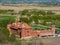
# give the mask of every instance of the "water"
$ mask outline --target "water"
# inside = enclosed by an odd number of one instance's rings
[[[15,3],[18,2],[16,3],[23,2],[60,2],[60,0],[0,0],[0,2],[6,2]]]

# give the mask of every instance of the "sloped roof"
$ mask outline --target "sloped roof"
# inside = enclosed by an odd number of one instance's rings
[[[26,29],[32,28],[27,24],[27,23],[23,23]]]

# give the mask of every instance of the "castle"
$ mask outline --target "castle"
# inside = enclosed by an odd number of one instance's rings
[[[8,24],[7,27],[10,33],[12,33],[16,35],[20,36],[20,38],[28,38],[35,37],[48,36],[55,36],[55,24],[51,24],[51,29],[49,30],[33,30],[28,24],[24,22],[19,21],[16,23]]]

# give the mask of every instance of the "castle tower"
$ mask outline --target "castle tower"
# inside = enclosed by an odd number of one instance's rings
[[[51,24],[51,28],[53,37],[55,37],[55,24],[54,20]]]
[[[16,17],[16,21],[15,22],[21,21],[20,20],[20,16],[19,15]]]
[[[55,23],[54,20],[51,24],[51,30],[55,30]]]

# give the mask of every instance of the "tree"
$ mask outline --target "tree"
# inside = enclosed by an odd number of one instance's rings
[[[46,15],[46,12],[43,10],[39,10],[38,13],[39,11],[39,15]]]
[[[23,15],[27,15],[29,11],[25,9],[26,10],[20,11],[19,10],[19,14]]]
[[[34,9],[30,11],[31,15],[37,15],[38,16],[39,15],[39,11],[35,9]]]
[[[47,15],[54,15],[55,13],[51,11],[47,11]]]
[[[37,24],[39,23],[39,16],[32,16],[32,20]]]
[[[22,22],[24,22],[28,23],[28,18],[23,17],[25,18],[20,18]]]

